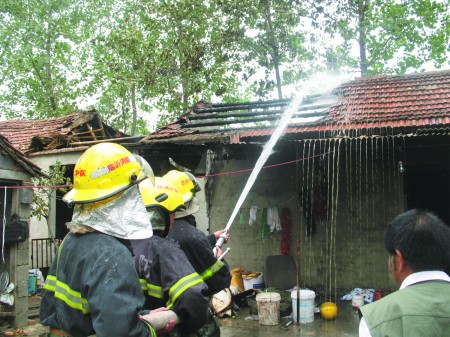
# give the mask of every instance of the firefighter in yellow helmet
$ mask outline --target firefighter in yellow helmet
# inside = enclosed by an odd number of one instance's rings
[[[167,236],[167,238],[179,244],[181,249],[185,252],[189,260],[194,268],[208,286],[208,297],[230,286],[231,280],[231,274],[228,266],[226,262],[219,259],[221,251],[214,257],[213,249],[217,240],[223,232],[222,230],[208,236],[196,227],[196,221],[194,214],[198,212],[199,208],[199,204],[195,195],[201,188],[194,176],[190,173],[175,170],[171,170],[163,176],[163,179],[170,182],[178,188],[182,196],[186,209],[175,212],[175,220]]]
[[[149,215],[140,196],[137,184],[147,178],[142,171],[142,167],[131,152],[120,145],[112,143],[102,143],[93,146],[84,152],[75,165],[74,174],[74,187],[62,198],[67,204],[74,205],[72,221],[67,224],[69,231],[59,248],[58,254],[54,258],[45,283],[40,310],[40,320],[43,325],[50,326],[50,336],[87,336],[95,334],[99,337],[114,336],[128,336],[139,337],[156,336],[156,331],[147,321],[152,315],[140,315],[145,300],[135,268],[129,240],[149,238],[152,234]]]
[[[195,332],[205,324],[208,318],[208,299],[204,294],[207,290],[207,286],[190,264],[185,254],[178,245],[163,238],[169,228],[174,212],[184,209],[184,204],[178,189],[169,183],[165,182],[162,178],[156,177],[154,186],[148,179],[139,184],[139,188],[142,198],[151,218],[152,227],[155,235],[147,239],[132,241],[135,258],[135,264],[146,298],[145,308],[152,310],[157,308],[164,307],[176,314],[179,322],[174,320],[173,324],[178,323],[173,332],[180,336],[188,336]],[[173,326],[168,326],[166,331],[171,330]]]

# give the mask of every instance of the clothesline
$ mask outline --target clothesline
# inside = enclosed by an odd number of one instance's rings
[[[74,185],[41,185],[37,186],[31,185],[11,185],[7,186],[0,186],[0,188],[9,189],[17,189],[30,188],[34,189],[39,188],[45,188],[49,189],[52,188],[56,189],[63,188],[72,188]],[[280,166],[288,165],[302,161],[311,159],[317,157],[324,156],[334,151],[329,151],[324,153],[323,153],[304,158],[284,162],[265,166],[262,167],[262,169],[268,169]],[[232,171],[225,172],[213,174],[209,174],[202,176],[196,176],[196,178],[205,178],[237,174],[248,172],[252,171],[254,168]]]

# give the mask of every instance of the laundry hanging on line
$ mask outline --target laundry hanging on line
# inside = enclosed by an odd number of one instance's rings
[[[269,207],[267,210],[267,223],[271,232],[277,231],[277,232],[282,230],[281,223],[277,207]]]
[[[249,225],[252,226],[256,220],[256,215],[258,210],[258,206],[251,206],[250,210],[249,221]]]

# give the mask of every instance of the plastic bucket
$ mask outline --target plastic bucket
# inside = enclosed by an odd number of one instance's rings
[[[277,293],[273,292],[268,292],[266,293],[260,293],[256,295],[257,306],[258,312],[258,318],[259,324],[264,325],[275,325],[279,324],[280,320],[280,307],[281,295]]]
[[[300,311],[299,319],[299,323],[305,324],[306,323],[312,323],[314,320],[315,296],[315,292],[310,290],[300,290],[299,293],[300,298],[299,305],[299,313]],[[297,322],[297,289],[291,292],[292,305],[293,309],[293,318],[294,322]]]
[[[243,282],[244,288],[245,290],[254,289],[263,289],[263,273],[261,273],[258,277],[254,277],[246,278],[243,276]]]

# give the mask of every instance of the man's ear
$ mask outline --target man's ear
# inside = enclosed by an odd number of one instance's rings
[[[403,255],[401,251],[397,249],[395,251],[397,258],[399,271],[402,272],[403,272],[406,266],[406,263],[403,257]]]

